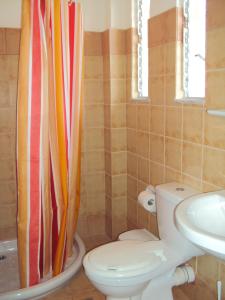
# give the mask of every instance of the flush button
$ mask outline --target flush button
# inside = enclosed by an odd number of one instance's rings
[[[176,191],[184,191],[184,188],[176,188]]]

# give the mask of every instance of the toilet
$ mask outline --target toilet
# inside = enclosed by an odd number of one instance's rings
[[[178,267],[194,256],[198,256],[204,254],[203,252],[181,236],[174,223],[174,211],[177,204],[183,200],[198,193],[198,192],[182,184],[174,182],[174,183],[163,184],[156,187],[156,196],[157,216],[160,240],[146,230],[134,230],[123,233],[119,236],[119,241],[109,243],[96,248],[87,253],[84,259],[83,264],[87,277],[98,290],[106,296],[107,300],[173,300],[172,287],[186,282],[190,282],[194,280],[194,275],[190,268]]]

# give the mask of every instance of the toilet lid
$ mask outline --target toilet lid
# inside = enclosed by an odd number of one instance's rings
[[[145,247],[146,243],[138,241],[130,240],[123,241],[119,241],[110,243],[99,247],[89,252],[88,259],[89,263],[95,270],[102,271],[112,271],[125,274],[126,273],[131,273],[136,276],[139,272],[144,272],[144,271],[148,272],[154,270],[166,260],[162,252],[164,251],[158,249],[154,251],[151,247]]]

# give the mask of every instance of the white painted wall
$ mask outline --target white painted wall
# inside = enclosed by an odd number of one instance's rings
[[[110,0],[78,0],[81,4],[83,9],[84,23],[84,30],[87,31],[91,31],[100,32],[105,30],[109,28],[110,24]]]
[[[150,18],[160,14],[174,7],[179,6],[180,6],[180,0],[165,0],[167,1],[159,0],[151,0],[150,9]]]
[[[21,12],[21,5],[22,1],[20,0],[0,0],[0,29],[1,27],[14,28],[20,28]]]
[[[135,26],[135,22],[134,17],[132,14],[132,10],[133,0],[77,0],[82,4],[84,16],[84,27],[85,31],[103,31],[109,28],[125,29]],[[21,13],[21,0],[0,0],[0,27],[18,28],[20,27]],[[176,6],[179,6],[182,0],[151,0],[150,17],[155,16]]]
[[[110,24],[111,28],[126,29],[132,27],[132,0],[111,0],[111,17]]]

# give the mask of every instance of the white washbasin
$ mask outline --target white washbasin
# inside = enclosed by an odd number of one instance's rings
[[[225,260],[225,189],[220,191],[200,194],[186,199],[180,203],[177,207],[175,211],[175,222],[178,229],[187,239],[207,252],[220,258]]]

